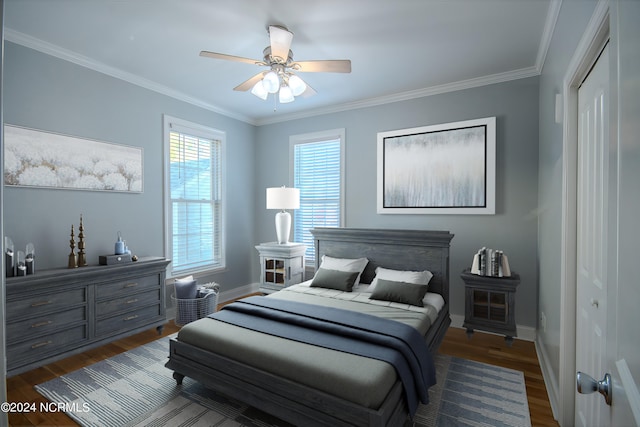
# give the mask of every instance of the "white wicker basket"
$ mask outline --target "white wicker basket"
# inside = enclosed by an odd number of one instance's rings
[[[175,294],[171,295],[172,302],[173,300],[176,308],[175,323],[178,326],[182,326],[194,321],[205,317],[215,312],[217,308],[219,292],[218,284],[212,283],[200,287],[214,291],[206,293],[203,297],[194,299],[179,299],[175,297]]]

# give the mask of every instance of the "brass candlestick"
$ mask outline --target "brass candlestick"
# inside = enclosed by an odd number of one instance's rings
[[[68,268],[75,268],[77,267],[76,256],[74,250],[76,246],[74,236],[74,227],[72,223],[71,229],[71,233],[70,244],[71,252],[68,257]]]
[[[85,251],[84,230],[82,215],[80,217],[79,231],[78,254],[78,267],[87,266]]]

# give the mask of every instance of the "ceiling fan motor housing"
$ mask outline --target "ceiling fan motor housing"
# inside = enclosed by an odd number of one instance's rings
[[[266,46],[263,51],[263,57],[265,65],[270,66],[274,64],[282,64],[289,67],[292,62],[293,64],[293,54],[291,50],[288,51],[288,56],[286,59],[276,56],[272,56],[271,52],[272,52],[271,46]]]

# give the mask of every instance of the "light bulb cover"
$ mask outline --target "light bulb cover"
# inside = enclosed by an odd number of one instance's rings
[[[300,95],[306,90],[307,86],[306,84],[301,78],[294,74],[291,74],[288,79],[288,85],[291,89],[292,93],[295,97]]]
[[[277,73],[273,71],[269,71],[263,78],[262,83],[267,92],[272,93],[277,93],[280,87],[280,81],[279,77]]]
[[[266,100],[268,96],[269,93],[265,88],[263,84],[262,80],[257,82],[254,86],[251,91],[252,94],[264,100]]]
[[[282,85],[280,88],[279,95],[279,99],[280,103],[289,103],[294,101],[294,96],[290,87],[286,85]]]

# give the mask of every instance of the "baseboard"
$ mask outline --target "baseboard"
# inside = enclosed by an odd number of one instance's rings
[[[259,283],[254,283],[239,287],[226,291],[222,291],[218,297],[218,303],[222,303],[246,296],[247,295],[258,292],[259,290]],[[172,307],[167,307],[166,314],[167,320],[175,319],[176,311],[175,306],[170,306]]]
[[[554,418],[554,419],[558,420],[558,406],[560,402],[560,396],[558,384],[552,370],[548,355],[543,344],[540,339],[536,339],[535,343],[535,347],[539,362],[543,378]]]
[[[535,328],[520,325],[516,325],[517,338],[527,341],[535,342],[537,333]],[[450,316],[452,321],[451,327],[463,328],[464,316],[460,315],[451,314]],[[486,333],[491,333],[490,331]]]
[[[247,285],[231,289],[232,290],[221,292],[219,296],[219,303],[230,301],[235,299],[240,298],[253,293],[259,292],[259,283],[252,283]]]

